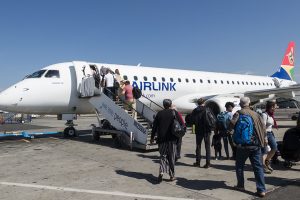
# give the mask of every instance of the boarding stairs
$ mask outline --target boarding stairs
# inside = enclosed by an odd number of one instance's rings
[[[100,95],[89,98],[89,102],[94,106],[99,122],[99,127],[93,127],[92,134],[93,132],[93,136],[97,141],[101,134],[102,135],[111,134],[116,141],[117,139],[117,144],[124,144],[132,148],[137,148],[146,150],[155,149],[157,148],[157,145],[150,145],[151,129],[152,125],[156,112],[152,107],[160,107],[159,105],[144,96],[142,96],[139,100],[135,100],[136,102],[136,107],[131,109],[131,111],[124,110],[124,107],[126,104],[124,100],[120,99],[118,101],[110,99],[109,97],[102,92]],[[110,123],[113,128],[109,129],[103,126],[103,121],[100,120],[100,115],[106,119]],[[137,117],[133,118],[133,113],[136,112],[135,116]]]

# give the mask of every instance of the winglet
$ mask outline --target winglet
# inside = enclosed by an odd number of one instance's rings
[[[288,46],[284,55],[280,69],[270,77],[276,77],[281,79],[292,80],[293,82],[294,78],[294,70],[295,56],[294,58],[295,52],[295,42],[291,41],[288,45]]]

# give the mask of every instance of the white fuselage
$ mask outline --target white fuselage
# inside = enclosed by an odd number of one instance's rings
[[[42,69],[46,71],[39,77],[26,78],[0,93],[0,109],[6,111],[22,113],[49,114],[62,114],[75,113],[79,114],[88,113],[93,113],[94,110],[87,98],[79,98],[78,89],[84,75],[82,70],[85,65],[85,75],[89,74],[92,75],[88,67],[90,64],[98,67],[99,71],[102,66],[114,70],[119,68],[122,78],[129,80],[133,86],[139,86],[144,95],[161,106],[162,100],[167,98],[171,99],[179,111],[186,112],[192,110],[195,106],[194,99],[201,97],[206,97],[224,94],[230,94],[243,93],[246,91],[251,91],[276,88],[272,77],[267,77],[248,75],[243,75],[224,73],[207,72],[186,70],[159,68],[111,64],[79,62],[75,61],[51,65]],[[49,70],[59,71],[59,77],[52,76],[45,77]],[[285,86],[295,84],[293,81],[281,80]]]

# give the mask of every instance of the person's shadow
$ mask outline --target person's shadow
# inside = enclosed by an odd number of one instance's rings
[[[209,190],[218,189],[220,188],[229,190],[238,191],[234,187],[226,185],[225,181],[206,180],[189,180],[185,178],[180,178],[182,177],[178,178],[177,179],[176,185],[181,186],[181,187],[193,190],[198,190],[196,191],[203,190]],[[245,193],[246,193],[250,195],[254,195],[256,194],[250,191],[239,191]]]
[[[117,174],[133,178],[139,179],[143,179],[148,181],[149,183],[154,184],[158,184],[157,177],[156,177],[152,174],[137,172],[133,172],[121,170],[116,170],[116,172]]]

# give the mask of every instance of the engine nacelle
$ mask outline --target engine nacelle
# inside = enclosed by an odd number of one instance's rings
[[[221,112],[226,110],[225,106],[226,102],[230,102],[234,103],[235,106],[233,110],[233,113],[237,112],[236,111],[241,109],[239,105],[240,99],[240,97],[236,97],[230,96],[232,97],[224,96],[218,96],[207,100],[205,103],[205,105],[211,109],[215,115],[219,114]]]

